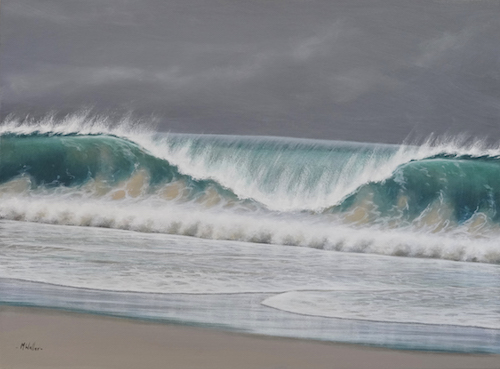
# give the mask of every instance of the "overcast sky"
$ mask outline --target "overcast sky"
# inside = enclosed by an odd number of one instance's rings
[[[496,0],[417,0],[96,0],[2,0],[0,7],[0,31],[2,40],[0,62],[1,114],[45,114],[51,111],[70,112],[91,106],[96,113],[119,114],[131,112],[143,117],[156,116],[160,122],[159,129],[180,132],[269,135],[385,142],[400,142],[409,135],[424,136],[432,132],[467,132],[500,141],[500,1]]]

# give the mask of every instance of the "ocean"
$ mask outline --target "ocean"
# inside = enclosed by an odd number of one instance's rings
[[[432,137],[423,142],[396,145],[273,137],[161,133],[130,120],[113,123],[102,117],[73,115],[60,119],[19,120],[7,117],[0,128],[0,304],[44,307],[158,321],[207,326],[233,331],[420,350],[500,353],[500,147],[461,137]]]

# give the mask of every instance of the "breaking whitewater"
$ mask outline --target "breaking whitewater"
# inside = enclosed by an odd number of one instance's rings
[[[6,120],[1,127],[0,152],[0,219],[66,225],[100,227],[191,236],[199,238],[309,247],[338,251],[496,263],[500,263],[500,248],[497,241],[500,234],[500,147],[487,147],[479,141],[463,144],[464,140],[430,140],[421,145],[390,145],[264,137],[172,134],[155,132],[136,127],[128,120],[111,126],[105,119],[72,116],[58,121],[51,117],[40,121]]]

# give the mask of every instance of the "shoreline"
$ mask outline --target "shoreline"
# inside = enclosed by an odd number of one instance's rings
[[[404,351],[351,344],[248,334],[223,331],[211,328],[156,322],[72,312],[45,308],[5,306],[0,306],[0,367],[5,369],[24,368],[131,368],[218,369],[303,368],[386,369],[491,368],[498,369],[500,365],[500,355],[451,353],[423,351]]]

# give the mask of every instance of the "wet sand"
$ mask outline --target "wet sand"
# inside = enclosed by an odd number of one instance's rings
[[[0,369],[29,368],[89,368],[152,369],[158,368],[193,369],[260,369],[311,368],[400,369],[451,368],[455,369],[500,368],[500,355],[475,355],[392,350],[354,345],[233,333],[206,328],[149,322],[36,308],[12,307],[2,306],[0,310]]]

